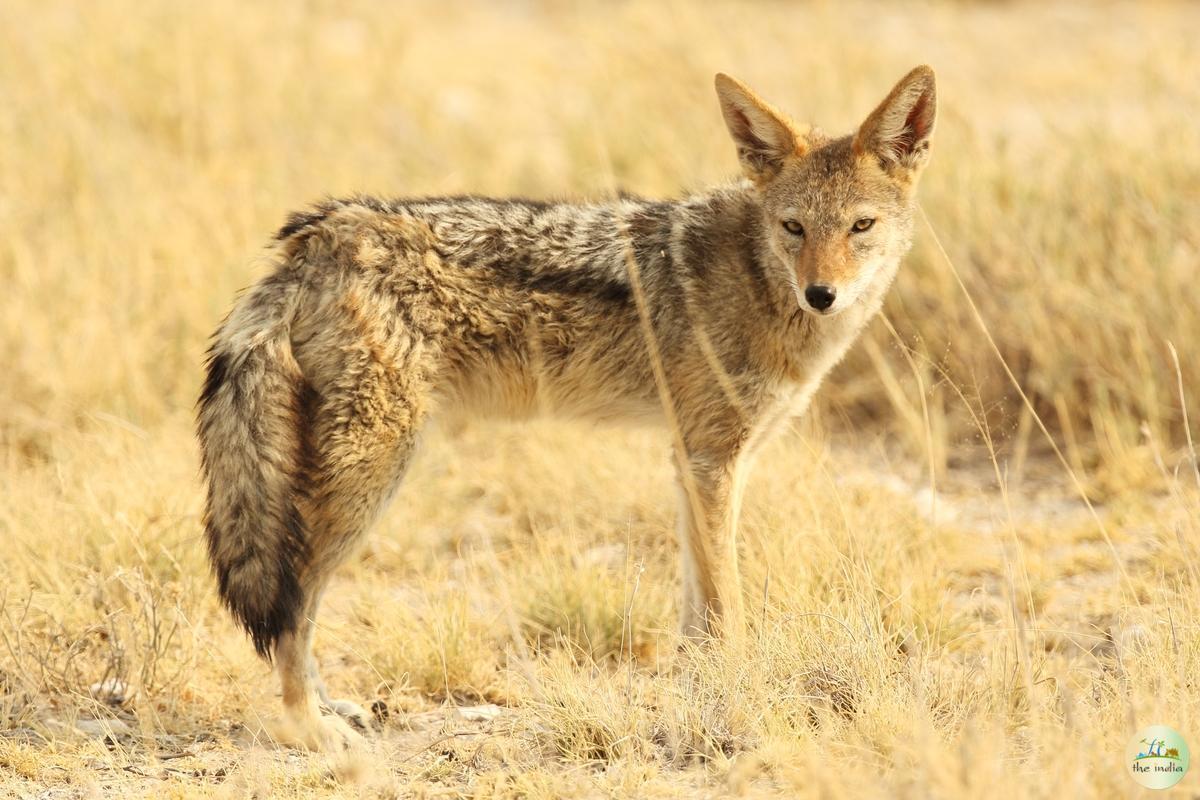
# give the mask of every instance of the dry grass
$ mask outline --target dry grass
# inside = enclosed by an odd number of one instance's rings
[[[372,4],[74,3],[9,0],[0,6],[0,530],[8,547],[0,566],[0,790],[53,798],[109,793],[180,796],[846,796],[1110,797],[1133,789],[1119,755],[1134,728],[1163,721],[1199,740],[1200,478],[1186,448],[1183,410],[1200,419],[1200,317],[1192,300],[1200,243],[1200,58],[1196,6],[1084,5],[759,6],[659,4],[388,7]],[[287,209],[326,193],[600,195],[619,187],[661,195],[726,177],[735,167],[709,83],[718,68],[740,75],[785,107],[832,130],[849,129],[903,70],[923,60],[939,68],[942,120],[922,203],[950,261],[924,228],[886,312],[827,385],[815,414],[764,454],[752,479],[743,522],[744,586],[752,623],[746,659],[716,649],[676,651],[672,496],[663,435],[555,425],[487,426],[433,435],[397,504],[331,595],[317,645],[335,693],[385,704],[391,714],[365,752],[334,759],[275,750],[255,735],[275,707],[273,679],[217,605],[202,553],[191,411],[205,337],[252,274],[254,255]],[[952,274],[952,262],[1037,416],[1023,406]],[[1063,451],[1057,462],[1037,419]]]

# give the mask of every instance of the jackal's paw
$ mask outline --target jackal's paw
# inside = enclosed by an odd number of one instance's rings
[[[330,711],[357,731],[365,733],[374,730],[374,716],[368,711],[354,702],[346,700],[330,700],[322,702],[322,709]]]
[[[302,716],[286,715],[268,725],[270,735],[273,740],[282,745],[307,749],[312,751],[334,753],[354,748],[363,742],[363,737],[339,716],[310,714]]]

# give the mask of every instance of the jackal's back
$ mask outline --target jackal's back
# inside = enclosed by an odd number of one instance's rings
[[[723,249],[735,249],[744,236],[721,243],[719,197],[706,196],[674,202],[621,199],[605,203],[573,204],[469,197],[387,201],[361,197],[330,201],[292,217],[278,235],[284,241],[323,236],[331,242],[327,249],[354,253],[351,259],[327,257],[332,266],[310,277],[314,296],[327,298],[352,293],[376,314],[421,331],[425,345],[436,352],[438,393],[448,406],[480,412],[520,415],[542,411],[597,418],[623,418],[657,414],[662,409],[647,349],[647,330],[651,331],[659,358],[675,364],[698,314],[712,314],[711,286],[721,286],[712,262],[732,259]],[[425,232],[419,242],[391,231],[416,225]],[[302,331],[301,338],[321,335],[313,329]],[[733,262],[753,255],[733,253]],[[630,257],[638,274],[630,275]]]

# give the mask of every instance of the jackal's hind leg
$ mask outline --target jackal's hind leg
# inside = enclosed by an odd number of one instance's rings
[[[276,644],[274,655],[282,686],[284,716],[270,726],[271,737],[280,744],[302,747],[313,751],[334,752],[346,749],[356,743],[361,737],[341,717],[321,715],[309,666],[313,625],[311,618],[306,617],[295,631],[286,633]]]
[[[281,638],[275,652],[283,690],[284,717],[298,735],[286,736],[287,741],[315,749],[338,749],[357,738],[352,728],[370,730],[372,716],[356,703],[331,698],[318,674],[310,646],[320,599],[337,567],[356,550],[372,522],[384,508],[401,479],[413,452],[420,420],[421,386],[406,384],[405,375],[373,363],[355,378],[352,392],[323,399],[312,433],[318,451],[312,483],[303,504],[307,526],[308,558],[301,576],[306,612],[298,630]],[[322,706],[334,714],[322,716]]]

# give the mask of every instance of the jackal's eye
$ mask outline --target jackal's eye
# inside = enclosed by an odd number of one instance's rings
[[[796,220],[787,219],[782,222],[783,227],[790,233],[796,236],[803,236],[805,232],[803,226]]]
[[[875,223],[875,218],[861,218],[854,222],[852,226],[852,232],[858,233],[868,231]]]

